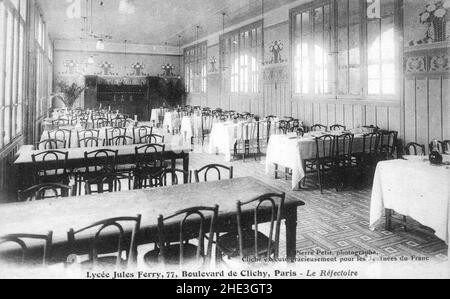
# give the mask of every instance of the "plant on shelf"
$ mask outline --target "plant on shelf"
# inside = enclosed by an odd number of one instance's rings
[[[72,109],[75,103],[81,95],[86,88],[87,87],[81,86],[74,82],[71,85],[64,81],[58,81],[56,84],[56,90],[57,90],[53,95],[52,93],[52,98],[56,98],[61,100],[65,105],[67,108]]]
[[[425,38],[414,43],[416,44],[424,44],[434,42],[441,42],[446,40],[446,24],[449,13],[450,5],[450,0],[426,0],[426,5],[424,10],[419,14],[421,24],[428,24],[428,29]]]

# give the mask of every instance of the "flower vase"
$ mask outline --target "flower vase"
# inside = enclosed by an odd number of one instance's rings
[[[443,19],[435,19],[434,21],[433,19],[434,42],[441,42],[446,40],[446,21]]]

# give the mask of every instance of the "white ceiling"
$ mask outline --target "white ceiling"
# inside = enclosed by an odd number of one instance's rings
[[[200,25],[199,38],[203,37],[222,29],[222,12],[226,13],[226,26],[230,26],[261,14],[263,1],[267,11],[276,8],[294,0],[135,0],[136,13],[132,15],[120,14],[118,10],[120,0],[93,0],[93,32],[103,34],[112,35],[112,42],[121,43],[125,40],[137,44],[143,44],[162,45],[166,42],[174,46],[178,46],[178,35],[182,36],[181,44],[183,45],[193,41],[196,36],[196,26]],[[52,38],[58,40],[79,40],[83,35],[83,19],[69,19],[66,14],[66,10],[69,4],[65,1],[57,0],[37,0],[40,6]],[[86,0],[82,0],[82,16],[85,16]],[[105,3],[100,6],[100,2]]]

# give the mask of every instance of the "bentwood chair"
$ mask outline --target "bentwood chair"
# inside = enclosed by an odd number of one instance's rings
[[[379,160],[390,160],[395,159],[397,150],[398,135],[398,131],[390,131],[380,130],[382,131],[378,131],[379,135]]]
[[[102,174],[116,173],[117,165],[118,151],[109,150],[105,149],[101,149],[88,152],[84,152],[84,167],[74,171],[75,177],[75,193],[81,195],[82,183],[87,180],[93,179]]]
[[[178,169],[172,168],[166,168],[162,171],[161,178],[162,182],[162,186],[170,186],[179,185],[180,183],[185,184],[190,184],[192,181],[192,171],[186,171]]]
[[[336,140],[334,136],[330,135],[325,135],[323,136],[315,138],[316,148],[316,157],[313,161],[313,166],[317,174],[320,191],[323,194],[324,185],[325,181],[325,175],[329,174],[332,181],[336,181]]]
[[[320,124],[316,124],[312,126],[311,125],[310,131],[313,132],[326,132],[327,130],[327,126],[325,126]]]
[[[246,202],[237,201],[237,227],[233,230],[223,235],[218,237],[217,243],[217,247],[221,255],[226,255],[229,259],[239,257],[242,259],[247,257],[264,258],[278,258],[279,252],[280,231],[282,219],[282,212],[284,208],[285,193],[279,194],[267,194]],[[265,214],[270,215],[270,223],[269,236],[260,232],[261,218]],[[244,214],[242,210],[248,206],[252,208],[251,213]]]
[[[212,165],[207,165],[198,170],[195,170],[194,173],[196,181],[196,183],[200,183],[201,181],[201,176],[203,173],[203,182],[207,182],[210,181],[210,177],[208,175],[210,171],[217,173],[217,180],[221,181],[223,177],[221,171],[221,170],[229,173],[228,174],[227,179],[233,179],[233,167],[227,167],[222,165],[216,164],[210,164]]]
[[[258,155],[259,155],[263,154],[261,153],[266,150],[270,139],[271,131],[271,122],[267,120],[265,120],[257,122],[257,147],[258,147],[257,151]]]
[[[426,154],[426,150],[425,145],[412,142],[413,143],[408,143],[406,147],[405,148],[405,153],[408,155],[423,156]]]
[[[87,129],[89,130],[85,130],[77,131],[77,132],[78,147],[81,147],[81,143],[79,142],[83,139],[90,138],[100,138],[100,132],[99,130],[91,129]]]
[[[202,118],[201,138],[202,144],[203,145],[206,138],[209,138],[212,132],[213,122],[213,116],[207,113],[204,113],[201,118]]]
[[[256,160],[259,153],[258,144],[258,135],[257,137],[258,132],[257,123],[255,122],[248,122],[250,123],[245,123],[241,125],[238,129],[240,132],[239,137],[235,144],[234,149],[234,157],[241,155],[244,162],[249,155],[253,155]]]
[[[96,119],[92,119],[93,125],[93,129],[98,129],[105,128],[109,126],[109,122],[107,118],[98,118]]]
[[[67,259],[67,264],[72,264],[76,262],[78,256],[89,255],[88,259],[79,264],[95,268],[98,267],[114,267],[119,268],[134,267],[137,262],[137,245],[140,232],[141,218],[141,214],[135,217],[120,217],[103,220],[78,230],[71,229],[68,233],[68,239],[70,254]],[[84,235],[84,239],[89,238],[90,242],[81,242],[76,240],[76,236]]]
[[[95,147],[104,146],[106,145],[105,140],[95,137],[87,137],[82,139],[81,139],[77,142],[79,142],[79,148],[91,148]]]
[[[150,134],[148,135],[147,135],[140,137],[140,144],[164,144],[165,140],[165,137],[160,135],[154,134]]]
[[[280,120],[278,123],[278,132],[282,134],[287,134],[289,129],[289,121],[285,120]]]
[[[37,143],[36,148],[39,150],[52,150],[65,149],[67,144],[65,140],[51,139],[46,139]]]
[[[430,153],[434,151],[436,151],[440,153],[440,154],[444,154],[444,142],[439,140],[432,140],[429,145],[429,149]]]
[[[330,130],[331,132],[336,131],[346,131],[346,126],[341,125],[337,124],[330,126]]]
[[[27,264],[35,264],[36,259],[41,260],[40,264],[47,265],[50,258],[52,244],[53,232],[51,231],[46,235],[24,234],[13,234],[0,237],[0,246],[4,247],[6,243],[9,246],[14,244],[18,246],[18,249],[14,250],[7,251],[0,254],[0,259],[8,263],[24,265]],[[30,251],[25,240],[43,241],[42,251],[39,251],[42,253],[42,257],[31,256]]]
[[[133,143],[133,138],[128,136],[116,136],[109,139],[108,140],[108,145],[113,146],[119,146],[132,145]]]
[[[336,182],[336,191],[339,191],[339,187],[344,186],[348,181],[349,177],[352,173],[353,168],[356,168],[356,164],[353,160],[353,151],[354,135],[352,134],[347,133],[335,136],[335,146],[336,154],[335,152]]]
[[[133,133],[133,139],[135,144],[140,144],[145,136],[148,136],[153,134],[153,127],[145,126],[142,126],[134,128]]]
[[[219,211],[219,205],[214,207],[195,207],[182,210],[168,217],[159,216],[158,221],[158,243],[156,249],[144,255],[145,262],[151,265],[159,264],[174,265],[184,265],[188,263],[194,263],[200,266],[207,266],[211,261],[213,244],[216,233],[216,223]],[[197,244],[192,244],[191,240],[195,240]],[[170,226],[166,223],[175,223]],[[207,242],[206,251],[205,250],[205,242]]]
[[[18,191],[18,197],[20,202],[40,200],[58,198],[68,197],[72,195],[72,187],[60,184],[54,183],[47,184],[43,184],[32,187],[24,191]]]
[[[299,119],[294,119],[290,121],[288,125],[288,131],[292,133],[293,132],[294,132],[299,128],[301,127],[301,123]]]
[[[101,173],[95,177],[91,177],[85,180],[85,191],[88,196],[95,193],[99,194],[108,193],[118,192],[122,191],[122,185],[121,180],[130,180],[130,177],[125,175],[121,173]]]
[[[67,119],[60,119],[52,121],[52,129],[56,130],[62,127],[69,126],[70,124],[69,120]]]
[[[130,121],[125,118],[122,118],[118,117],[116,118],[111,120],[110,123],[112,127],[120,128],[124,128],[128,127],[131,123]]]
[[[135,163],[136,167],[133,171],[134,177],[134,188],[137,189],[151,188],[163,186],[163,172],[166,167],[166,164],[164,160],[165,150],[165,145],[157,144],[147,144],[142,146],[135,148]]]
[[[373,133],[370,133],[363,135],[363,148],[361,152],[356,152],[352,154],[354,162],[360,170],[360,176],[363,181],[365,179],[374,173],[376,167],[378,162],[380,143],[380,134],[376,132]]]
[[[444,154],[446,154],[450,155],[450,140],[444,140],[443,142],[443,146]]]
[[[67,146],[67,148],[71,148],[72,146],[72,142],[71,144],[72,138],[72,132],[71,130],[63,129],[57,129],[59,130],[55,130],[49,131],[47,133],[49,141],[50,140],[60,140],[65,142],[65,146]]]
[[[116,127],[112,128],[107,128],[105,131],[107,143],[107,145],[114,145],[109,143],[110,141],[111,140],[116,137],[124,137],[128,135],[126,135],[127,129],[125,128],[121,128]]]
[[[37,154],[33,154],[32,158],[34,170],[36,180],[38,184],[51,183],[58,183],[66,185],[69,185],[69,174],[67,169],[68,153],[69,152],[65,152],[53,150],[49,150]]]

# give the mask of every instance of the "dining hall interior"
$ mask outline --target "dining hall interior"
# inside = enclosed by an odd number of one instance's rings
[[[370,251],[373,260],[395,260],[406,256],[438,263],[448,261],[450,221],[450,0],[425,1],[419,0],[111,0],[0,0],[0,258],[9,265],[73,268],[82,267],[153,268],[165,265],[194,269],[207,266],[221,267],[255,258],[305,263],[304,252],[346,253],[350,257]]]

